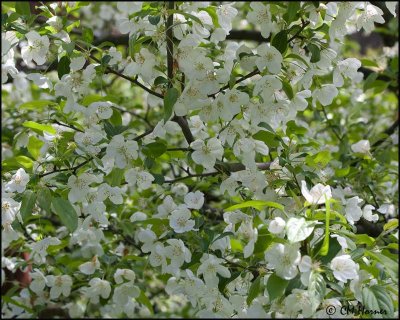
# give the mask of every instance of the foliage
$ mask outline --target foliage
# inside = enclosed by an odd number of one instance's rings
[[[361,54],[359,45],[348,37],[356,31],[381,33],[383,37],[397,39],[396,2],[373,4],[366,2],[310,2],[109,2],[2,2],[2,317],[37,318],[49,316],[126,318],[143,317],[316,317],[339,316],[340,307],[358,306],[393,317],[398,314],[398,200],[398,139],[396,114],[398,102],[398,43]],[[328,306],[335,306],[337,313],[328,315]],[[24,282],[18,275],[26,273]]]

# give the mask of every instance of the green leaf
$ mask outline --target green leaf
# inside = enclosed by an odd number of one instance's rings
[[[316,45],[312,43],[309,43],[307,46],[307,47],[311,54],[311,58],[310,61],[311,63],[315,63],[319,61],[320,61],[320,48]]]
[[[294,95],[292,87],[288,81],[284,80],[282,82],[284,92],[285,92],[287,96],[291,101],[294,97]]]
[[[274,238],[274,236],[270,234],[267,228],[262,228],[258,230],[258,235],[257,240],[254,246],[254,255],[258,257],[264,257],[264,253],[265,251],[269,246],[272,242]]]
[[[284,211],[284,206],[281,204],[274,202],[270,201],[256,200],[252,200],[231,206],[225,209],[225,211],[231,211],[239,209],[251,207],[257,209],[257,210],[261,210],[265,207],[271,207],[276,208],[282,211]]]
[[[16,156],[18,157],[13,157],[2,161],[2,168],[4,169],[8,169],[12,170],[13,169],[20,169],[18,168],[23,167],[28,170],[30,170],[32,168],[33,164],[33,160],[25,156]]]
[[[149,310],[151,314],[155,314],[154,313],[153,307],[150,301],[143,291],[141,289],[139,297],[135,298],[138,302],[146,306]]]
[[[279,146],[279,141],[276,135],[273,133],[269,131],[259,130],[255,135],[254,133],[253,138],[264,142],[267,146],[271,148],[275,148]]]
[[[295,59],[300,61],[308,67],[309,67],[309,65],[305,59],[299,55],[294,53],[289,53],[291,54],[286,55],[284,59],[289,59],[287,58]]]
[[[325,233],[323,243],[321,248],[319,252],[319,255],[325,256],[328,254],[329,248],[329,242],[330,234],[329,230],[330,214],[330,203],[329,198],[326,202],[325,207],[326,205],[326,212],[325,229]]]
[[[50,125],[40,124],[33,121],[27,121],[22,124],[24,127],[33,129],[36,132],[40,134],[43,134],[43,131],[45,131],[51,134],[56,134],[56,130]]]
[[[46,100],[34,100],[36,101],[32,101],[21,104],[18,108],[21,110],[31,110],[42,111],[44,107],[48,106],[55,103],[54,101]]]
[[[151,16],[151,14],[148,18],[149,22],[153,25],[157,25],[160,21],[161,17],[160,15],[155,16]]]
[[[30,136],[29,139],[27,146],[28,151],[32,156],[36,161],[40,155],[40,150],[41,148],[44,144],[44,142],[34,136]]]
[[[26,190],[23,195],[21,205],[20,212],[23,222],[26,223],[27,219],[32,215],[32,211],[36,201],[36,194],[30,190]]]
[[[177,100],[179,96],[179,93],[177,89],[175,88],[169,88],[164,98],[164,120],[165,122],[168,121],[171,116],[173,112],[173,107]]]
[[[300,135],[304,135],[308,133],[308,130],[305,128],[297,125],[295,121],[294,120],[290,120],[287,124],[286,135],[288,135],[288,136],[292,134]]]
[[[389,229],[394,229],[398,227],[398,219],[392,219],[383,226],[384,231],[391,230]]]
[[[376,310],[377,314],[373,314],[373,318],[392,318],[394,315],[394,310],[393,301],[386,289],[378,285],[374,285],[370,287],[364,287],[362,290],[362,296],[363,304],[366,309],[374,311]],[[378,312],[383,309],[385,312],[383,315]]]
[[[167,147],[166,143],[164,143],[157,141],[159,142],[154,142],[146,145],[142,147],[142,152],[147,156],[152,158],[156,158],[160,156],[166,152],[167,148]]]
[[[169,12],[167,13],[178,13],[184,16],[189,20],[192,20],[198,23],[203,27],[204,27],[203,22],[197,17],[193,15],[186,12],[179,10],[171,9],[167,11]]]
[[[110,174],[105,177],[105,181],[111,186],[119,186],[124,176],[124,171],[123,169],[115,168],[110,172]]]
[[[288,280],[283,279],[276,275],[276,273],[273,273],[268,279],[266,286],[267,291],[269,296],[269,299],[271,302],[277,298],[284,296],[285,290],[289,282]]]
[[[317,298],[318,302],[322,302],[324,299],[326,291],[326,284],[324,279],[322,275],[314,271],[311,272],[308,290],[311,296],[313,296]]]
[[[15,4],[15,11],[19,14],[28,17],[31,15],[30,4],[30,2],[28,1],[16,1]]]
[[[378,75],[378,73],[374,72],[370,74],[369,74],[365,80],[363,86],[363,90],[365,91],[370,88],[371,88],[371,83],[375,81],[377,79]]]
[[[94,38],[93,30],[90,28],[84,27],[82,31],[82,39],[86,42],[92,45]]]
[[[78,218],[77,214],[75,210],[69,201],[59,197],[56,197],[52,199],[52,204],[55,211],[59,217],[61,221],[68,229],[71,232],[75,231],[78,225]]]
[[[52,211],[50,210],[51,206],[51,193],[50,189],[46,187],[43,187],[39,189],[37,196],[37,200],[39,207],[46,211],[48,213],[49,213]]]
[[[377,67],[378,69],[379,65],[374,61],[369,59],[364,58],[360,59],[360,60],[362,64],[362,66],[367,67]]]
[[[69,57],[65,56],[64,56],[59,60],[58,64],[57,69],[59,79],[61,80],[62,76],[69,73],[70,71],[70,61]]]
[[[248,305],[250,305],[254,299],[258,296],[261,290],[261,279],[264,277],[258,276],[253,282],[250,287],[248,296],[246,301]]]
[[[234,236],[234,233],[232,232],[224,232],[221,234],[210,243],[210,245],[218,240],[223,238],[227,236]]]
[[[216,14],[216,9],[218,9],[214,6],[206,6],[208,7],[200,8],[199,7],[199,11],[203,11],[207,12],[210,16],[212,20],[213,24],[215,28],[219,28],[220,26],[217,13]]]
[[[292,1],[294,2],[289,2],[288,6],[287,11],[283,16],[284,20],[289,24],[294,21],[295,21],[297,16],[300,9],[300,2],[296,1]]]
[[[113,113],[109,120],[112,125],[117,127],[122,125],[122,119],[121,112],[118,110],[114,108],[113,109]]]
[[[275,47],[281,54],[284,54],[288,46],[287,30],[282,30],[275,35],[271,42],[271,45]]]

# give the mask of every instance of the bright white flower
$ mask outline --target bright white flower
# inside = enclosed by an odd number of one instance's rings
[[[84,66],[86,61],[85,57],[81,56],[75,58],[71,58],[71,60],[70,67],[71,71],[76,71],[81,70]]]
[[[279,217],[275,217],[269,224],[268,229],[268,231],[274,234],[281,234],[285,229],[286,223],[283,219]]]
[[[72,278],[68,275],[59,275],[61,276],[48,275],[47,277],[46,275],[47,285],[51,288],[50,291],[50,298],[53,299],[58,299],[61,294],[66,297],[70,296],[71,288],[73,283]]]
[[[305,290],[297,289],[293,289],[291,294],[286,297],[284,301],[285,301],[285,313],[291,315],[290,318],[294,317],[293,315],[298,313],[301,309],[301,315],[306,318],[310,318],[313,314],[315,310],[313,310],[313,300],[311,295],[309,291]]]
[[[23,168],[21,168],[17,170],[17,171],[12,177],[11,179],[5,186],[6,191],[11,192],[15,192],[21,193],[25,191],[27,183],[29,182],[29,176],[25,171]]]
[[[129,15],[141,10],[143,2],[141,1],[137,1],[133,2],[117,2],[117,9],[123,13]]]
[[[388,9],[393,16],[396,17],[397,17],[396,10],[396,8],[398,5],[397,1],[385,1],[385,4]]]
[[[52,83],[49,79],[49,78],[39,73],[31,73],[27,75],[26,78],[32,81],[40,88],[45,89],[49,88],[52,89],[53,87]]]
[[[34,272],[30,273],[32,280],[29,286],[30,289],[35,293],[39,295],[43,293],[44,291],[45,286],[47,282],[46,278],[40,270],[36,269],[34,269]]]
[[[75,141],[78,147],[77,152],[81,154],[90,153],[88,154],[95,155],[97,154],[102,150],[100,149],[106,145],[98,143],[105,138],[104,131],[100,130],[97,126],[93,126],[89,128],[86,128],[84,132],[76,132],[74,138]]]
[[[79,267],[80,272],[85,273],[83,274],[89,275],[93,274],[96,270],[100,268],[100,263],[98,260],[97,256],[94,256],[91,261],[83,263]]]
[[[179,239],[170,239],[166,241],[169,245],[164,248],[164,255],[171,260],[170,264],[167,266],[166,271],[170,273],[175,274],[179,273],[179,268],[186,262],[191,262],[191,253],[189,249],[185,246],[183,241]]]
[[[195,224],[195,221],[190,219],[191,217],[191,212],[183,204],[176,209],[172,212],[169,218],[169,224],[171,228],[173,228],[176,233],[183,233],[192,230]]]
[[[230,121],[236,114],[240,113],[242,105],[247,105],[249,101],[249,97],[247,93],[241,92],[235,89],[227,90],[225,94],[217,97],[218,101],[216,105],[218,108],[220,118],[226,121]]]
[[[230,273],[229,269],[221,265],[224,261],[224,260],[216,257],[216,256],[209,254],[203,254],[201,260],[201,264],[197,271],[197,275],[203,274],[204,279],[207,286],[213,287],[218,285],[219,280],[217,276],[217,272],[221,276],[225,278],[231,277],[231,273]]]
[[[203,206],[204,202],[204,194],[200,191],[196,191],[195,193],[191,192],[185,195],[184,200],[188,208],[196,209],[200,209]]]
[[[372,210],[375,210],[375,207],[371,205],[368,204],[364,206],[362,216],[363,214],[363,218],[367,220],[367,221],[376,222],[380,219],[379,218],[378,214],[372,214]]]
[[[216,11],[218,17],[218,21],[220,25],[225,31],[229,33],[229,32],[232,28],[232,22],[233,18],[237,15],[238,11],[238,10],[233,7],[232,8],[232,4],[228,4],[224,5],[219,5]]]
[[[385,21],[383,17],[383,11],[378,7],[371,4],[367,4],[365,9],[359,16],[356,23],[357,27],[357,31],[359,31],[362,27],[368,35],[375,27],[374,23],[381,23],[379,24],[385,23]]]
[[[103,157],[103,162],[110,158],[114,160],[116,167],[123,169],[129,164],[131,160],[137,159],[138,155],[138,145],[136,141],[132,140],[128,140],[126,141],[122,135],[114,135],[106,149],[106,154],[104,158]]]
[[[147,189],[151,187],[152,183],[155,179],[154,176],[147,172],[139,169],[137,168],[132,168],[128,170],[127,170],[124,175],[126,182],[131,186],[137,185],[137,186],[139,190],[143,190]]]
[[[267,67],[269,72],[273,74],[275,74],[279,73],[281,69],[281,65],[283,61],[283,58],[280,52],[274,47],[267,44],[261,44],[257,49],[257,53],[259,56],[256,60],[255,62],[259,71],[263,71],[265,67]]]
[[[117,64],[122,61],[122,53],[115,48],[116,47],[111,47],[108,52],[108,53],[111,57],[111,58],[108,64],[112,66],[116,64]]]
[[[286,280],[292,279],[298,274],[297,266],[300,262],[301,256],[298,246],[296,244],[288,245],[284,245],[280,243],[277,243],[267,249],[265,253],[265,259],[268,264],[268,268],[275,269],[278,276]]]
[[[243,221],[237,231],[237,234],[241,235],[247,243],[245,247],[243,248],[243,252],[244,258],[248,258],[249,257],[253,254],[254,250],[254,246],[257,240],[258,236],[258,232],[257,228],[254,228],[252,219],[248,219],[250,220]],[[225,239],[229,241],[229,238]]]
[[[128,281],[135,281],[136,277],[136,275],[134,271],[129,269],[122,269],[118,268],[114,274],[114,278],[116,283],[119,284],[123,283],[124,279]]]
[[[137,234],[136,239],[137,237],[137,240],[143,243],[143,247],[142,245],[141,250],[145,253],[152,251],[155,246],[155,243],[158,238],[156,234],[150,229],[141,229]]]
[[[100,278],[92,278],[89,282],[89,287],[85,287],[84,290],[85,295],[89,298],[92,303],[96,304],[99,302],[99,298],[100,296],[105,299],[108,298],[111,292],[111,286],[109,282],[105,280],[101,280]]]
[[[157,214],[152,216],[155,217],[160,218],[168,216],[169,212],[170,213],[177,208],[177,206],[174,201],[172,197],[169,195],[163,199],[163,203],[157,207]]]
[[[129,282],[118,286],[114,289],[113,300],[117,305],[125,305],[133,298],[137,298],[140,294],[140,289],[135,285],[131,282]]]
[[[147,215],[145,213],[141,212],[137,211],[139,212],[135,212],[130,218],[131,223],[132,222],[139,221],[143,221],[147,219]]]
[[[216,160],[222,158],[224,151],[220,141],[216,138],[212,138],[207,141],[206,145],[203,140],[197,140],[192,142],[190,146],[195,151],[191,155],[194,162],[201,165],[207,169],[211,169],[215,164]]]
[[[276,76],[272,75],[267,75],[265,76],[264,76],[260,79],[256,81],[255,80],[255,84],[253,92],[254,95],[260,95],[264,100],[265,101],[273,101],[273,95],[275,91],[282,89],[282,84],[281,82]],[[265,109],[267,109],[264,104],[260,106],[264,108]],[[253,106],[250,106],[250,111],[252,107]]]
[[[172,192],[177,196],[182,196],[186,195],[189,191],[188,187],[183,183],[177,183],[171,188],[171,192]]]
[[[100,185],[98,189],[98,200],[103,201],[107,198],[109,198],[112,203],[116,204],[122,204],[123,200],[122,196],[123,192],[120,187],[112,187],[105,183],[101,185]]]
[[[113,112],[112,107],[114,104],[108,101],[101,101],[99,102],[95,102],[89,105],[88,109],[94,110],[95,112],[101,120],[108,119],[112,116]]]
[[[261,31],[261,35],[265,38],[269,37],[270,33],[274,28],[271,15],[270,6],[268,5],[264,5],[263,3],[259,2],[252,2],[251,1],[250,6],[253,10],[249,12],[247,16],[247,20],[255,25],[260,27]]]
[[[336,257],[331,261],[330,266],[331,270],[332,269],[334,277],[338,280],[346,283],[348,281],[346,280],[351,280],[356,278],[358,277],[358,273],[357,272],[359,268],[359,265],[354,262],[351,258],[350,255],[343,255],[341,256]]]
[[[67,187],[71,188],[69,193],[68,198],[71,203],[82,201],[90,191],[89,186],[93,183],[102,183],[102,175],[98,176],[85,172],[79,176],[71,175],[68,180]]]
[[[3,228],[7,225],[11,225],[14,220],[20,209],[20,204],[10,197],[5,195],[2,195],[2,212],[1,221]]]
[[[351,145],[351,150],[356,153],[369,154],[370,148],[370,144],[369,140],[361,140],[356,143]]]
[[[31,248],[31,255],[34,259],[36,263],[44,263],[45,260],[47,255],[47,250],[49,246],[52,246],[61,244],[61,242],[58,238],[54,237],[48,237],[36,242],[35,242],[29,245]]]
[[[362,216],[362,211],[359,205],[363,200],[361,199],[357,196],[351,198],[346,200],[346,204],[345,208],[346,218],[350,224],[354,224],[354,222],[358,221]]]
[[[257,152],[263,155],[268,155],[269,149],[267,145],[262,141],[246,138],[242,138],[237,140],[233,147],[233,151],[236,157],[240,157],[242,163],[248,168],[256,170],[256,166],[255,157]]]
[[[332,104],[333,100],[338,94],[339,93],[335,85],[331,84],[325,84],[327,85],[322,85],[321,88],[318,88],[314,90],[312,94],[313,98],[313,103],[315,106],[315,102],[318,101],[324,106],[328,106],[328,105]]]
[[[149,258],[150,265],[154,267],[160,266],[163,268],[162,269],[163,274],[167,265],[166,256],[164,247],[161,243],[157,243],[152,249]]]
[[[354,80],[358,75],[358,74],[357,70],[361,67],[361,63],[358,59],[354,58],[349,58],[339,62],[334,70],[333,75],[333,82],[335,86],[339,87],[343,86],[344,82],[343,76],[344,77],[346,77],[352,80]]]
[[[135,61],[130,62],[125,68],[123,73],[128,76],[132,76],[139,75],[143,78],[144,81],[149,82],[153,76],[154,68],[156,64],[156,59],[155,55],[150,52],[147,48],[142,48],[139,53],[135,53]]]
[[[377,210],[379,213],[384,214],[388,217],[395,217],[396,213],[395,206],[392,204],[384,203],[386,204],[382,204]]]
[[[23,59],[26,64],[29,64],[33,59],[37,65],[43,65],[46,61],[46,56],[48,52],[50,43],[48,37],[45,35],[41,36],[35,31],[29,31],[25,36],[28,41],[28,45],[21,48],[21,54]]]
[[[330,185],[326,186],[325,186],[319,183],[316,185],[310,190],[308,190],[307,186],[305,181],[303,180],[301,183],[302,186],[301,189],[302,194],[307,201],[311,204],[323,204],[328,200],[332,198],[331,189]]]

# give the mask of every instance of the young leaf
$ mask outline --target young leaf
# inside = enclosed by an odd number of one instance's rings
[[[286,288],[289,282],[290,281],[281,278],[274,273],[268,278],[268,280],[266,286],[269,297],[269,300],[272,301],[283,296]]]
[[[246,301],[249,306],[253,300],[258,296],[261,290],[261,279],[264,277],[258,276],[257,279],[255,279],[250,287],[248,296]]]
[[[62,76],[69,73],[70,71],[70,61],[69,57],[65,56],[63,56],[58,63],[57,70],[59,79],[61,80]]]
[[[57,214],[59,217],[61,221],[68,229],[71,232],[75,231],[78,225],[78,218],[77,214],[75,210],[69,201],[59,197],[56,197],[52,199],[52,203],[54,210]]]
[[[366,309],[373,310],[383,310],[387,312],[384,314],[374,314],[374,318],[392,318],[394,311],[393,301],[386,289],[377,285],[374,285],[370,287],[365,286],[362,290],[362,296],[363,304]]]
[[[273,46],[282,54],[285,52],[288,46],[287,30],[282,30],[275,35],[271,42],[272,47]]]
[[[22,198],[21,206],[20,211],[23,222],[26,222],[28,218],[32,215],[32,211],[36,201],[36,194],[30,190],[26,190]]]
[[[330,214],[330,203],[329,198],[326,202],[325,207],[326,205],[326,212],[325,229],[325,233],[323,243],[321,248],[319,252],[319,255],[325,256],[328,254],[329,248],[329,238],[330,234],[329,230]]]
[[[311,57],[310,61],[311,63],[315,63],[319,61],[320,59],[320,48],[316,45],[312,43],[309,43],[307,46],[308,50],[310,51],[312,56]]]
[[[164,120],[165,122],[168,121],[171,116],[173,112],[173,107],[177,100],[179,96],[179,93],[177,89],[175,88],[169,88],[164,98]]]

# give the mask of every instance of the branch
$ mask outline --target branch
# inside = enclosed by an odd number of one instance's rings
[[[397,118],[395,122],[388,128],[382,133],[387,134],[388,137],[394,133],[395,131],[399,126],[399,118]],[[380,139],[373,144],[372,147],[373,148],[375,148],[382,144],[387,138],[387,137]]]
[[[41,174],[39,174],[39,178],[41,178],[48,175],[59,172],[70,171],[75,171],[86,164],[93,160],[92,156],[91,158],[88,159],[80,164],[76,166],[71,168],[57,169],[50,172],[45,173]]]
[[[141,83],[135,79],[125,75],[109,67],[107,67],[106,70],[110,73],[117,75],[122,78],[127,80],[135,84],[140,87],[144,90],[153,95],[162,99],[164,98],[164,96],[148,88]],[[98,59],[92,56],[90,56],[91,59],[101,64],[101,61]],[[79,46],[76,47],[80,48]]]

